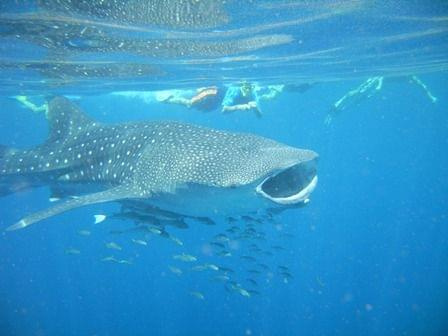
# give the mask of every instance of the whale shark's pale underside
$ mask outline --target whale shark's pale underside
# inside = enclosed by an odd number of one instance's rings
[[[25,217],[7,229],[12,230],[19,229],[66,211],[91,204],[114,201],[143,203],[155,209],[190,217],[205,218],[238,215],[269,209],[283,208],[305,204],[317,183],[316,165],[317,154],[313,151],[294,148],[268,139],[250,134],[226,132],[178,122],[139,122],[115,124],[104,124],[92,120],[66,98],[58,97],[50,101],[47,115],[50,128],[48,140],[43,144],[27,151],[0,146],[0,196],[39,186],[48,186],[60,200],[53,206]]]

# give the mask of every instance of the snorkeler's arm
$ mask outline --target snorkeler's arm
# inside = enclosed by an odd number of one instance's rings
[[[279,94],[283,92],[284,86],[285,85],[271,85],[266,89],[268,89],[267,93],[266,93],[259,95],[257,93],[257,100],[271,100],[277,97]]]
[[[250,110],[254,111],[254,112],[258,118],[261,118],[262,116],[261,110],[259,109],[258,105],[255,101],[251,101],[245,104],[241,104],[229,106],[224,106],[222,107],[222,111],[223,113],[227,112],[242,111],[246,111]]]
[[[222,111],[225,112],[230,112],[240,110],[247,110],[251,108],[248,104],[239,104],[235,105],[228,105],[222,106]]]

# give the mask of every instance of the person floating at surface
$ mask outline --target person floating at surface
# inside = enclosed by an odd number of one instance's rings
[[[236,111],[251,111],[255,112],[256,116],[260,118],[262,115],[260,110],[258,106],[258,98],[255,93],[255,88],[253,84],[244,81],[241,85],[230,85],[227,90],[224,98],[222,102],[222,113],[228,113]]]
[[[357,88],[350,91],[332,105],[331,110],[328,114],[325,120],[325,124],[329,125],[332,121],[334,116],[350,107],[359,105],[362,101],[371,97],[380,91],[383,87],[383,81],[386,79],[382,76],[377,76],[375,77],[371,77],[369,78],[359,86]],[[431,93],[426,84],[424,84],[417,76],[413,75],[412,76],[406,77],[407,81],[412,84],[415,84],[421,88],[425,93],[432,103],[436,103],[437,98]]]
[[[296,85],[272,85],[262,86],[248,82],[244,82],[236,85],[230,85],[225,91],[222,87],[214,86],[205,87],[194,90],[188,90],[184,89],[159,91],[155,93],[155,98],[157,102],[182,105],[191,108],[195,108],[204,112],[216,110],[220,103],[222,113],[228,113],[236,111],[253,111],[259,119],[262,115],[260,108],[260,101],[267,101],[275,98],[284,91],[295,92],[305,92],[313,85],[308,83]]]
[[[217,109],[222,99],[223,94],[221,93],[224,91],[216,86],[206,87],[200,88],[194,91],[190,90],[178,90],[162,91],[162,93],[158,95],[157,100],[164,103],[183,105],[189,108],[193,108],[192,107],[204,112],[209,112]]]

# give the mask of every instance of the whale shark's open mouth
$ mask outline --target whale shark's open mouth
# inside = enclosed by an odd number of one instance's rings
[[[315,188],[318,180],[315,160],[311,160],[309,161],[300,163],[285,169],[275,174],[268,177],[261,183],[257,186],[256,191],[265,197],[278,204],[288,204],[307,203],[309,200],[309,196]]]

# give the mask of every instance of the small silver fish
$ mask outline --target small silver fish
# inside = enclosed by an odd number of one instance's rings
[[[80,250],[73,248],[69,248],[65,250],[65,254],[72,255],[79,255],[81,253]]]
[[[120,250],[121,251],[122,249],[123,248],[116,243],[114,242],[108,242],[110,243],[106,243],[106,247],[110,249]]]
[[[132,242],[139,245],[146,246],[147,246],[147,242],[143,240],[137,239],[132,239]]]
[[[173,236],[170,236],[169,238],[178,245],[181,246],[183,246],[183,242],[178,238]]]
[[[182,273],[183,273],[181,269],[178,268],[173,266],[168,266],[169,270],[174,274],[178,275],[182,275]]]
[[[190,291],[189,294],[198,299],[203,300],[205,299],[204,295],[200,292],[196,291]]]
[[[119,262],[117,263],[121,264],[125,264],[132,265],[132,261],[130,260],[122,259],[117,261]]]
[[[78,233],[79,235],[84,236],[90,236],[91,234],[91,232],[87,230],[79,230]]]
[[[205,264],[205,265],[207,268],[208,269],[215,271],[219,271],[220,269],[219,267],[214,264]]]
[[[251,295],[248,291],[243,288],[239,287],[237,290],[237,292],[241,295],[245,297],[250,297]]]
[[[251,296],[250,293],[239,284],[237,283],[231,283],[230,285],[232,290],[236,291],[236,292],[245,297],[249,297]]]
[[[174,255],[173,258],[174,259],[186,262],[193,262],[197,261],[197,258],[195,256],[183,253],[179,255]]]
[[[215,271],[219,271],[219,267],[213,264],[202,264],[204,265],[199,265],[192,267],[192,270],[197,271],[211,270]]]
[[[217,255],[223,257],[230,257],[232,256],[231,252],[224,250],[219,252],[218,251]]]
[[[115,257],[111,256],[109,256],[102,258],[101,261],[104,262],[118,262],[118,261]]]
[[[230,277],[226,275],[218,275],[214,277],[213,276],[213,280],[222,281],[229,281],[230,279]]]
[[[162,234],[162,230],[159,229],[159,228],[152,226],[148,226],[146,227],[149,232],[157,235],[161,235]]]

